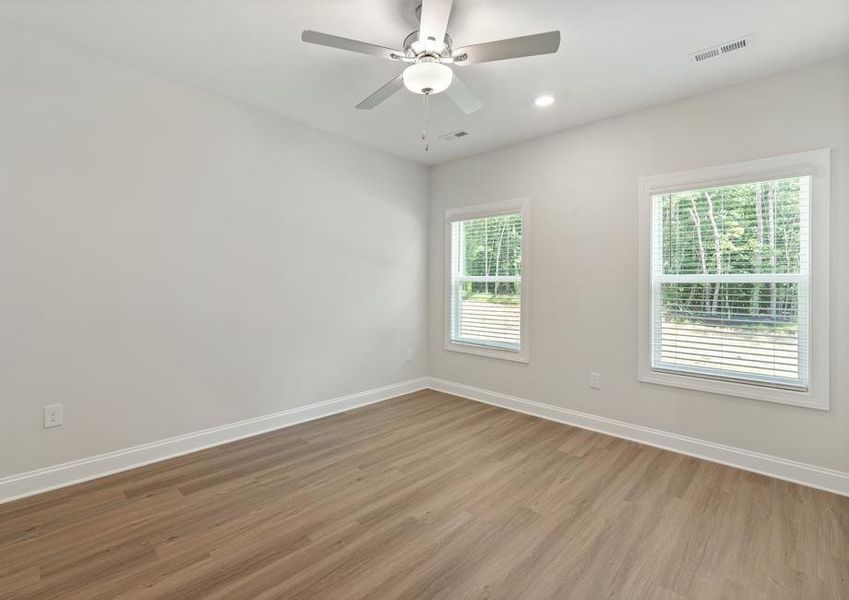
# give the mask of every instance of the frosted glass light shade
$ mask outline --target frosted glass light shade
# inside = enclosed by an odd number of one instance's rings
[[[406,88],[412,92],[419,94],[433,94],[442,92],[449,87],[453,79],[453,72],[450,67],[436,62],[426,62],[422,61],[411,65],[406,68],[403,73],[403,81]]]

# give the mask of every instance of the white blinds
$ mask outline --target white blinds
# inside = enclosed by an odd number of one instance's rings
[[[782,179],[652,196],[652,369],[736,380],[797,389],[808,389],[809,288],[809,232],[810,176]]]
[[[452,342],[470,345],[519,352],[521,344],[521,309],[522,225],[521,212],[451,222],[450,230],[450,338]]]

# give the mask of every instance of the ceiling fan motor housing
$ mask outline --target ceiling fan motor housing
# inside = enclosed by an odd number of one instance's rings
[[[452,41],[450,35],[446,33],[443,41],[438,43],[431,39],[419,40],[420,35],[418,30],[409,34],[404,40],[403,47],[408,58],[416,58],[427,54],[431,54],[441,58],[449,58],[452,54]]]

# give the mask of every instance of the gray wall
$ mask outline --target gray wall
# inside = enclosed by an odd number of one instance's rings
[[[431,178],[429,326],[429,369],[432,376],[637,424],[849,472],[849,202],[849,59],[843,58],[594,124],[433,168]],[[638,177],[824,147],[833,148],[832,181],[831,412],[825,412],[639,383],[636,376],[637,356]],[[518,197],[530,197],[532,284],[530,305],[531,363],[524,365],[443,351],[444,212],[447,208]],[[588,389],[588,371],[602,372],[603,390]]]
[[[402,381],[425,374],[427,169],[69,48],[0,30],[0,416],[0,477]],[[48,430],[42,429],[42,405],[63,402],[66,425]],[[417,351],[414,362],[404,360],[407,347]]]
[[[79,51],[0,30],[0,449],[0,477],[402,381],[425,374],[652,427],[833,468],[849,471],[849,214],[846,193],[849,176],[849,59],[845,58],[561,133],[435,168],[427,169]],[[828,146],[832,148],[832,409],[829,413],[642,384],[636,381],[637,180],[641,176]],[[533,270],[531,363],[527,366],[443,351],[443,214],[445,208],[529,195]],[[42,430],[42,406],[56,401],[65,404],[65,426]],[[595,392],[586,385],[589,370],[602,371],[603,389]],[[404,361],[407,347],[416,349],[415,361]]]

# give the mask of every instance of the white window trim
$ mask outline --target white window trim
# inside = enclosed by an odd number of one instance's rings
[[[830,409],[829,354],[830,337],[829,320],[830,292],[829,282],[830,184],[831,152],[829,148],[707,168],[640,178],[639,250],[638,379],[643,382],[824,410]],[[810,294],[809,346],[810,350],[809,385],[807,390],[784,389],[749,383],[726,381],[690,375],[681,375],[653,370],[651,366],[651,334],[652,196],[756,181],[765,181],[796,176],[811,176],[811,186],[809,207]]]
[[[530,358],[529,304],[530,292],[530,268],[529,243],[530,235],[529,202],[527,197],[509,200],[468,206],[447,210],[445,214],[445,250],[444,273],[444,350],[523,363],[528,363]],[[520,313],[520,347],[518,351],[498,349],[456,342],[451,339],[451,235],[452,222],[520,212],[522,217],[522,263]]]

